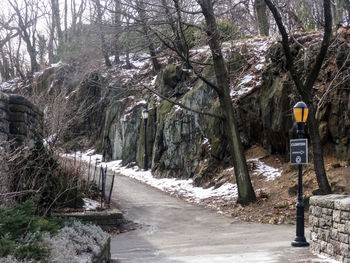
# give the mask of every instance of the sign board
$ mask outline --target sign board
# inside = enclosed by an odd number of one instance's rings
[[[290,160],[291,164],[307,164],[308,162],[308,140],[306,139],[294,139],[290,140]]]

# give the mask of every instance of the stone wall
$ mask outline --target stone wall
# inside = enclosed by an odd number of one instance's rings
[[[38,138],[42,138],[43,124],[43,115],[41,111],[34,105],[24,97],[19,95],[12,95],[14,94],[7,95],[3,93],[0,93],[0,138],[1,142],[8,141],[14,141],[17,145],[21,145],[25,143],[31,143]]]
[[[326,196],[313,196],[310,200],[310,222],[312,226],[311,233],[311,250],[316,253],[324,255],[333,258],[342,262],[350,263],[350,247],[349,243],[350,223],[350,196],[342,195],[328,195]]]
[[[6,151],[10,146],[17,147],[25,144],[32,145],[35,139],[42,138],[43,134],[43,115],[39,109],[24,97],[19,95],[8,95],[0,92],[0,164],[0,193],[6,192],[7,180],[7,169],[6,162],[3,161],[5,157]]]

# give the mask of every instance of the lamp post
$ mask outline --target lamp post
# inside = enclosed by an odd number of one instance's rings
[[[296,239],[292,242],[292,246],[297,247],[302,247],[309,246],[309,244],[306,240],[304,230],[304,204],[302,198],[303,193],[302,188],[302,164],[298,164],[298,201],[296,207],[297,207],[296,216]],[[297,131],[298,139],[303,139],[305,134],[304,130],[306,121],[308,116],[308,109],[305,103],[301,101],[294,106],[293,111],[294,117],[297,123]]]
[[[148,169],[147,146],[147,134],[146,136],[147,128],[147,122],[149,115],[149,113],[147,109],[144,109],[142,112],[142,117],[144,121],[144,159],[144,170],[147,171]]]

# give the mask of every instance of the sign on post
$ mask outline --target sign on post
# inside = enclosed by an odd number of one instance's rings
[[[306,139],[294,139],[290,140],[290,160],[291,164],[307,164],[308,162],[308,140]]]

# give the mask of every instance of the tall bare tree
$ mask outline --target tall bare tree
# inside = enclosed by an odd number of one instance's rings
[[[109,58],[108,46],[106,41],[104,29],[103,24],[103,13],[102,6],[100,0],[95,0],[95,4],[97,12],[97,23],[99,28],[99,32],[101,44],[101,50],[105,61],[105,65],[108,67],[110,67],[112,66],[111,62]]]
[[[331,193],[331,189],[326,174],[323,157],[323,151],[319,131],[319,125],[315,114],[316,114],[315,106],[313,104],[313,99],[314,95],[313,91],[313,87],[318,76],[329,46],[332,32],[332,20],[330,0],[323,0],[324,16],[324,33],[322,43],[314,64],[312,66],[309,74],[305,77],[300,74],[295,68],[294,59],[289,46],[289,36],[283,23],[281,15],[275,5],[269,0],[264,0],[271,11],[278,26],[278,28],[282,37],[282,43],[284,52],[286,59],[286,66],[302,99],[309,106],[309,116],[308,120],[314,158],[314,167],[316,174],[318,185],[321,191],[325,194]]]
[[[26,44],[27,51],[30,58],[31,69],[31,73],[33,73],[39,69],[39,65],[36,57],[37,55],[35,39],[36,39],[36,24],[38,16],[38,2],[36,1],[31,2],[31,4],[26,3],[23,8],[19,6],[18,0],[8,0],[9,3],[16,15],[16,21],[20,35],[23,40]]]
[[[266,10],[266,5],[264,1],[265,0],[255,0],[254,3],[255,10],[256,14],[257,21],[259,29],[259,34],[262,36],[269,36],[269,22]]]
[[[242,204],[246,205],[256,200],[255,192],[252,186],[246,161],[235,118],[235,115],[230,94],[229,75],[222,52],[219,40],[220,39],[213,8],[213,4],[211,0],[197,0],[197,1],[201,7],[206,23],[206,32],[208,37],[208,41],[212,54],[217,85],[210,85],[218,94],[221,110],[224,115],[224,129],[229,143],[231,154],[233,160],[236,180],[238,188],[238,202]]]
[[[135,0],[136,8],[136,10],[138,14],[142,29],[143,34],[146,39],[153,67],[153,69],[154,73],[158,73],[161,68],[161,67],[158,61],[156,52],[154,42],[152,38],[151,33],[149,26],[149,20],[147,15],[146,10],[145,4],[143,0]]]

